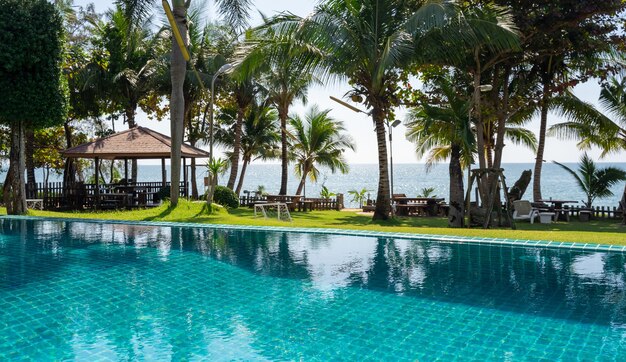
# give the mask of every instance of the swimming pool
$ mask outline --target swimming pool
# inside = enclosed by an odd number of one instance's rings
[[[626,359],[626,259],[622,253],[468,244],[376,237],[188,227],[179,227],[0,218],[0,359],[75,360],[400,360],[412,361],[453,360],[595,360],[618,361]]]

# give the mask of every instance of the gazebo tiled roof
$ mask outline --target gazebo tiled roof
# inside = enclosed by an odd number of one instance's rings
[[[171,154],[171,138],[155,131],[142,127],[136,127],[131,129],[113,134],[107,137],[103,138],[74,147],[61,152],[63,156],[69,158],[132,159],[153,159],[170,158]],[[182,144],[182,157],[191,158],[209,158],[208,152],[186,144]]]

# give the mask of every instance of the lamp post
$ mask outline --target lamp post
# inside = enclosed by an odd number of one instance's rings
[[[213,148],[214,118],[215,82],[218,77],[226,72],[232,68],[232,64],[227,63],[222,65],[214,75],[212,79],[211,86],[211,100],[209,112],[209,163],[213,163]],[[209,179],[210,177],[209,188],[207,194],[207,201],[210,207],[213,197],[213,191],[215,180],[216,175],[212,175],[209,171]]]
[[[466,208],[465,213],[467,216],[467,226],[469,229],[471,221],[469,217],[470,202],[471,196],[471,190],[468,190],[468,194],[469,196],[466,201]],[[481,93],[490,92],[494,87],[490,84],[486,84],[484,85],[480,85],[478,88]],[[468,165],[468,182],[467,187],[470,188],[471,176],[471,169],[472,165],[471,162]],[[471,104],[472,101],[470,101],[470,106],[468,112],[468,122],[471,122],[471,114],[473,110],[475,105]],[[482,152],[479,149],[478,152]]]
[[[393,200],[394,189],[393,176],[394,178],[393,165],[393,152],[392,143],[393,139],[392,136],[393,132],[393,128],[397,127],[402,122],[399,120],[395,120],[391,123],[390,124],[387,120],[387,126],[389,130],[389,134],[390,156],[390,199]],[[393,213],[393,209],[392,207],[392,211]]]

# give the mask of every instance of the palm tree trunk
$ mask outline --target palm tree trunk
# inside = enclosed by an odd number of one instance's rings
[[[66,158],[63,177],[64,192],[67,192],[68,189],[73,186],[76,180],[76,175],[77,171],[76,169],[76,165],[73,158]],[[64,122],[64,131],[66,143],[66,146],[68,149],[72,147],[72,131],[69,123],[70,121]]]
[[[448,226],[460,228],[464,226],[464,195],[463,172],[460,161],[461,155],[461,149],[459,145],[453,144],[451,147],[451,154],[449,168],[449,173],[450,177],[449,184],[450,193],[449,198],[450,205],[448,217]]]
[[[235,191],[238,196],[241,192],[246,171],[248,165],[251,159],[244,157],[243,163],[237,186]]]
[[[296,192],[296,195],[300,195],[304,187],[306,180],[307,175],[309,171],[308,167],[305,166],[303,172],[303,174]]]
[[[7,214],[12,215],[22,215],[27,212],[25,188],[25,160],[24,129],[22,123],[16,123],[11,126],[11,139],[10,164],[4,185],[3,193],[4,203],[7,209]]]
[[[234,188],[238,172],[239,165],[239,161],[241,145],[241,138],[242,126],[244,115],[244,109],[240,107],[238,110],[237,119],[235,124],[234,135],[234,140],[233,151],[231,157],[231,167],[229,179],[227,183],[227,187],[232,190],[236,190]]]
[[[377,139],[379,170],[379,181],[377,195],[376,205],[373,217],[373,220],[385,220],[389,219],[391,208],[390,192],[387,149],[386,138],[386,133],[383,112],[381,108],[375,105],[372,111],[372,115],[375,125]]]
[[[281,185],[279,195],[287,195],[288,171],[288,144],[286,126],[288,115],[288,111],[287,107],[280,107],[279,114],[280,121],[281,125]]]
[[[540,127],[538,144],[533,177],[533,198],[535,202],[539,202],[542,198],[541,187],[541,178],[544,154],[545,147],[548,111],[549,83],[544,81],[541,105]]]
[[[170,101],[171,129],[171,181],[170,198],[172,207],[177,206],[180,193],[181,150],[183,140],[184,120],[184,94],[183,89],[187,67],[186,62],[175,38],[176,37],[172,37],[172,45],[171,64],[170,68],[172,89]],[[181,0],[173,0],[173,12],[175,20],[186,46],[188,39],[188,32],[186,15],[187,11],[185,1]]]
[[[125,114],[129,130],[137,126],[135,119],[137,104],[126,107]],[[131,159],[131,179],[135,182],[137,181],[138,171],[138,165],[136,159]]]

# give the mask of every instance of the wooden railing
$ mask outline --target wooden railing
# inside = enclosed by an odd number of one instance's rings
[[[162,182],[138,182],[131,185],[115,184],[100,184],[96,190],[96,184],[90,184],[76,183],[66,188],[63,182],[52,182],[48,183],[26,184],[26,199],[43,199],[43,206],[45,210],[79,210],[96,208],[100,202],[103,195],[120,192],[131,194],[135,200],[125,206],[145,206],[158,204],[161,200],[159,193],[163,187]],[[181,196],[186,197],[188,193],[187,185],[181,181],[180,186]],[[170,183],[166,183],[166,188],[170,188]],[[142,192],[135,192],[138,188]]]
[[[317,210],[340,210],[344,208],[343,195],[339,194],[337,197],[328,199],[322,198],[301,198],[293,205],[294,210],[302,211]],[[268,198],[265,196],[253,196],[245,195],[240,197],[240,205],[251,207],[256,203],[261,203],[268,202]],[[277,195],[273,195],[270,200],[273,202],[277,201]]]

